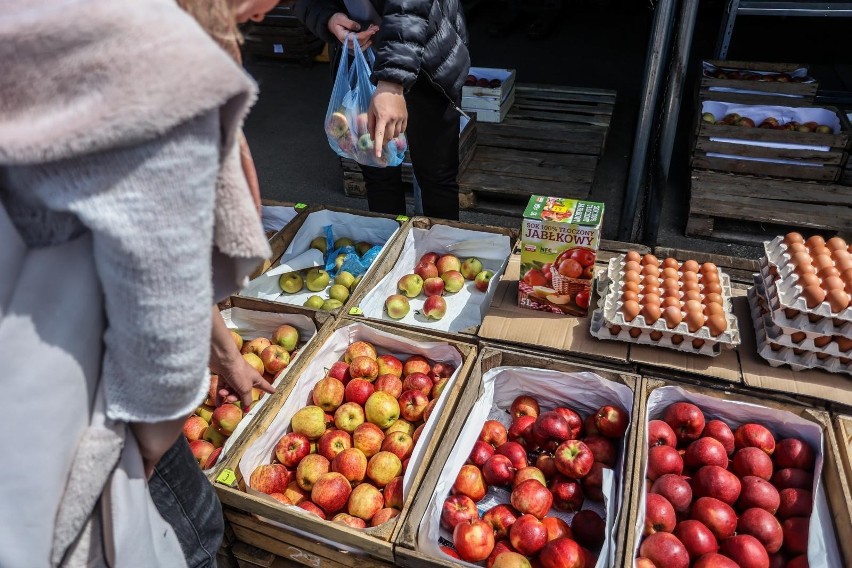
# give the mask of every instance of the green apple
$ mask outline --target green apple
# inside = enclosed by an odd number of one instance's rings
[[[346,301],[349,296],[349,292],[348,288],[340,284],[335,284],[330,287],[328,294],[330,299],[338,301],[342,303]]]
[[[400,412],[400,408],[397,399],[390,394],[383,391],[375,391],[367,400],[364,406],[367,421],[374,424],[383,430],[389,427],[399,418]]]
[[[299,292],[303,286],[303,280],[301,275],[297,272],[289,272],[281,275],[279,279],[279,285],[283,292],[293,294]]]
[[[355,281],[355,277],[351,273],[347,271],[340,271],[336,276],[334,281],[336,285],[337,284],[344,286],[348,289],[352,290],[352,286]]]
[[[331,311],[342,307],[343,303],[338,300],[334,299],[325,300],[321,308],[322,310],[327,311]]]
[[[341,268],[345,260],[346,256],[346,254],[339,254],[336,258],[335,263],[335,267],[338,271]]]
[[[352,291],[358,286],[361,281],[363,277],[363,273],[362,275],[357,276],[350,287],[350,291]]]
[[[312,295],[314,296],[309,297],[307,301],[302,306],[317,309],[321,309],[325,300],[321,296],[317,295]]]
[[[479,274],[482,270],[482,264],[480,260],[476,258],[468,258],[462,263],[460,272],[466,280],[474,280],[477,274]]]
[[[319,439],[326,429],[325,411],[317,405],[311,405],[301,409],[294,414],[291,423],[292,430],[297,433],[305,436],[310,440],[315,440]]]
[[[316,292],[324,290],[328,285],[330,281],[329,274],[324,269],[318,268],[311,268],[306,275],[306,285],[309,290]]]
[[[354,247],[354,241],[349,238],[344,237],[337,239],[334,243],[334,248],[339,249],[346,246]]]
[[[373,245],[367,242],[362,241],[355,244],[356,252],[361,256],[362,256],[371,249]]]
[[[410,305],[407,297],[401,294],[397,294],[388,297],[386,300],[385,306],[388,316],[394,319],[401,319],[409,313],[410,309]]]
[[[419,276],[415,274],[409,274],[402,277],[398,282],[398,289],[404,293],[409,298],[416,298],[420,293],[423,286],[423,279]]]
[[[316,249],[323,253],[323,256],[327,251],[327,240],[325,236],[320,236],[313,239],[310,244],[310,248]]]

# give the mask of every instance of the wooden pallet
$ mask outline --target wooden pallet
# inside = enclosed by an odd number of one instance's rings
[[[691,194],[686,234],[690,236],[719,236],[715,223],[723,219],[748,224],[758,230],[762,224],[779,225],[839,234],[844,237],[852,234],[852,185],[831,184],[767,178],[694,170],[691,176]],[[727,233],[725,239],[738,235]],[[736,240],[750,240],[745,237]]]
[[[515,102],[501,124],[480,124],[477,149],[465,173],[459,177],[460,193],[460,208],[464,210],[480,209],[480,197],[499,203],[514,201],[515,208],[486,207],[489,212],[511,214],[534,193],[585,199],[590,192],[598,161],[604,146],[615,102],[615,92],[606,90],[540,85],[516,84]]]

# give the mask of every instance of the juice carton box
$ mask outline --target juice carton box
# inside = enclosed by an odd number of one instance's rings
[[[533,195],[526,208],[521,233],[521,277],[519,283],[518,303],[520,307],[561,314],[584,316],[588,313],[597,250],[600,242],[604,204],[563,198]]]

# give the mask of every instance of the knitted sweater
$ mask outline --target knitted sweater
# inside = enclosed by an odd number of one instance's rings
[[[203,399],[209,385],[205,377],[209,351],[210,307],[216,298],[231,292],[269,250],[240,169],[235,136],[254,94],[254,85],[241,69],[171,0],[137,0],[128,3],[97,0],[45,0],[35,3],[0,0],[0,145],[0,199],[30,248],[60,243],[90,232],[108,320],[102,370],[109,419],[131,422],[155,422],[185,416]],[[62,294],[62,274],[56,274],[56,293]],[[214,263],[216,280],[223,285],[214,298]]]

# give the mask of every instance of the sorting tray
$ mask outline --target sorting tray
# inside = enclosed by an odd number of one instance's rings
[[[773,321],[787,333],[804,332],[810,337],[815,337],[829,335],[840,335],[846,337],[852,337],[852,322],[844,322],[839,326],[835,326],[834,319],[818,316],[815,322],[810,320],[811,313],[800,312],[794,317],[789,317],[784,310],[797,308],[785,308],[780,301],[774,279],[765,277],[762,272],[753,276],[755,285],[759,285],[764,292],[772,317]]]

